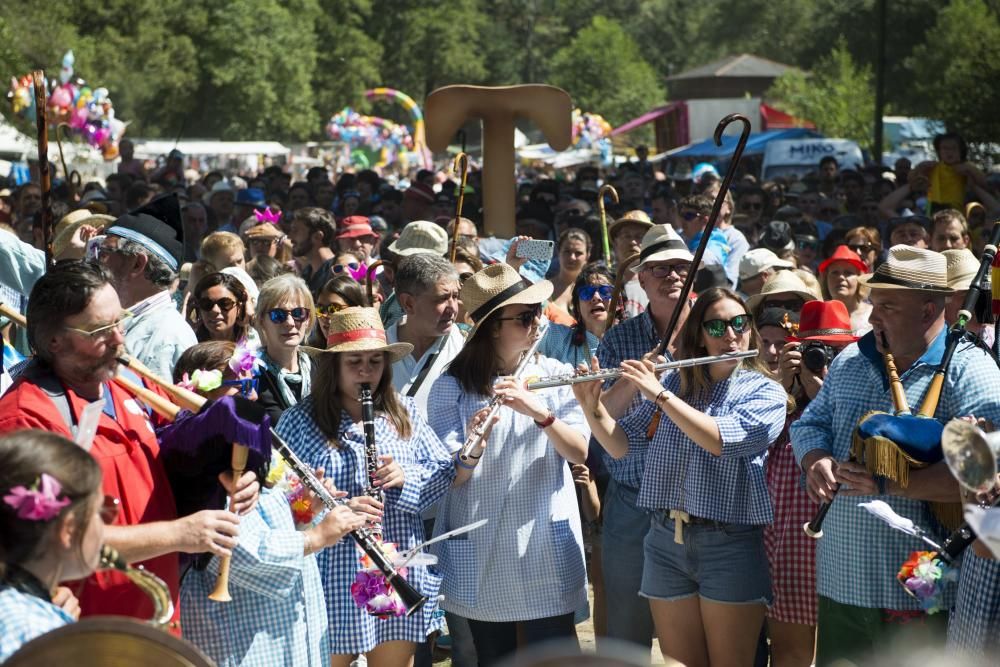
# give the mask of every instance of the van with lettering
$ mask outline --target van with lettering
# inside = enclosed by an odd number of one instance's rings
[[[822,138],[821,139],[774,140],[766,144],[761,170],[761,180],[765,181],[780,177],[796,177],[800,179],[806,174],[818,172],[818,166],[821,159],[830,155],[836,159],[840,169],[861,169],[865,163],[861,149],[857,143],[851,140]]]

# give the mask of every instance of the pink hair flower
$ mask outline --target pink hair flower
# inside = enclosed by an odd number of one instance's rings
[[[47,521],[57,516],[71,502],[69,498],[58,498],[62,491],[61,485],[56,479],[46,473],[42,473],[39,478],[30,488],[20,485],[11,489],[9,494],[3,497],[5,503],[16,510],[18,518],[34,521]]]
[[[242,374],[253,370],[257,357],[257,347],[249,344],[246,338],[242,338],[238,343],[229,362],[229,367],[235,375],[239,378]]]

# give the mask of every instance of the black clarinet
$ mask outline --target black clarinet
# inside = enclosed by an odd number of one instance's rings
[[[941,545],[940,552],[941,557],[949,564],[953,563],[957,560],[964,550],[976,540],[977,536],[967,521],[961,524],[957,529],[947,536]],[[995,497],[991,495],[992,500],[979,503],[979,507],[985,508],[996,507],[1000,502],[1000,497]]]
[[[400,574],[382,548],[381,541],[367,527],[350,532],[350,535],[383,575],[398,595],[406,608],[406,616],[410,616],[421,608],[428,600]],[[333,509],[340,505],[347,505],[346,501],[334,497],[320,482],[309,467],[304,464],[278,434],[271,428],[272,445],[299,478],[302,484],[318,497],[327,509]]]
[[[382,489],[375,485],[377,471],[379,467],[378,452],[375,438],[374,409],[374,402],[370,384],[362,383],[360,390],[360,400],[362,411],[362,421],[365,438],[365,453],[368,482],[366,494],[381,503],[384,499]],[[382,535],[382,527],[379,522],[373,521],[370,526],[371,530],[379,539]]]

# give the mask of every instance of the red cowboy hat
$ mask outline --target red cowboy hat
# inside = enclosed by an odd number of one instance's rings
[[[786,342],[795,342],[816,341],[835,344],[856,342],[860,337],[853,335],[849,314],[845,305],[839,301],[810,301],[805,303],[800,313],[798,335],[786,337]]]
[[[853,251],[846,245],[838,245],[831,256],[819,265],[819,274],[825,273],[829,266],[833,263],[839,261],[845,261],[855,266],[861,274],[869,273],[870,269],[857,253]]]

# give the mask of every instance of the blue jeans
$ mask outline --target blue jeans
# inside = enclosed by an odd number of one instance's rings
[[[652,646],[654,629],[648,600],[639,596],[644,562],[644,539],[650,527],[650,513],[636,506],[638,490],[611,480],[604,497],[602,542],[603,574],[607,611],[607,637],[631,642],[648,648]]]

